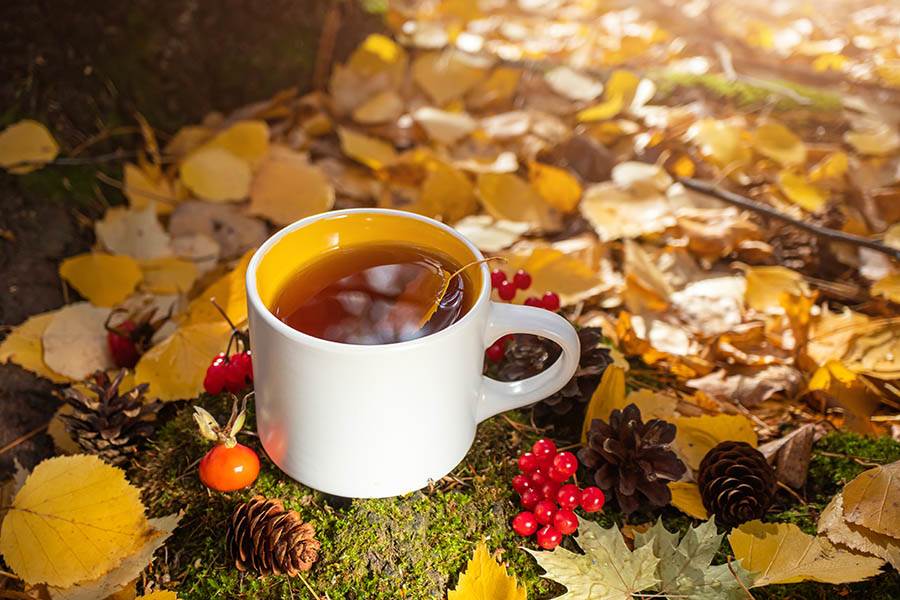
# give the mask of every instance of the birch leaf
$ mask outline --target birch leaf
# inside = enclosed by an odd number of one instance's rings
[[[672,422],[677,426],[677,433],[673,446],[692,469],[697,469],[707,452],[722,441],[744,441],[756,448],[758,441],[750,419],[742,415],[733,415],[719,414],[717,415],[704,415],[696,417],[676,417]]]
[[[900,480],[900,460],[891,464],[875,467],[862,473],[844,487],[843,491],[844,505],[844,516],[848,522],[856,524],[876,532],[896,538],[900,538]]]
[[[47,327],[59,311],[57,310],[34,315],[21,324],[15,327],[0,344],[0,363],[10,362],[57,383],[69,381],[68,377],[55,372],[47,366],[44,360],[44,353],[42,337]]]
[[[137,262],[129,256],[100,253],[86,253],[67,258],[59,266],[59,275],[86,299],[96,306],[110,307],[121,302],[131,294],[142,279],[142,273]]]
[[[208,143],[208,147],[218,147],[226,150],[233,155],[245,161],[252,166],[257,165],[267,154],[269,146],[269,129],[265,121],[257,120],[244,120],[235,123],[217,135]]]
[[[753,132],[752,139],[753,146],[760,154],[777,162],[786,167],[805,164],[807,154],[807,150],[803,141],[788,128],[778,122],[769,122],[760,126]]]
[[[85,301],[65,306],[55,313],[42,334],[43,358],[47,366],[55,372],[75,380],[81,380],[97,370],[106,370],[115,366],[108,347],[104,325],[110,312],[108,308],[95,307]]]
[[[305,155],[286,148],[279,148],[275,151],[271,152],[259,169],[251,186],[248,213],[266,218],[277,225],[287,225],[305,217],[329,210],[333,207],[335,196],[334,189],[323,171],[318,167],[310,164]]]
[[[103,219],[95,223],[95,231],[97,239],[107,251],[113,254],[127,255],[137,259],[153,259],[171,256],[170,238],[158,220],[155,203],[151,201],[145,207],[140,209],[115,207],[108,210]]]
[[[625,407],[625,370],[615,365],[610,365],[604,371],[600,381],[592,396],[586,409],[581,436],[582,443],[586,442],[587,434],[593,420],[599,419],[607,422],[612,410]]]
[[[464,572],[460,574],[456,588],[448,592],[448,600],[526,600],[526,589],[518,584],[515,576],[507,573],[507,569],[492,558],[484,542],[479,542]]]
[[[709,518],[708,512],[703,505],[698,486],[696,483],[686,482],[669,482],[668,486],[672,496],[671,505],[688,515],[694,518],[704,520]]]
[[[180,167],[181,180],[196,196],[213,202],[229,202],[240,201],[248,195],[252,176],[249,163],[225,149],[217,146],[204,146],[188,155]]]
[[[35,170],[56,158],[60,147],[44,125],[36,121],[26,119],[9,126],[0,133],[0,166],[15,174],[25,174]]]

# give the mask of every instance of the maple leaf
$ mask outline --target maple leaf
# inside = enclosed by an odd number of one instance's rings
[[[633,551],[628,549],[620,532],[615,526],[606,529],[591,521],[582,520],[576,542],[585,554],[577,554],[559,546],[551,552],[539,552],[526,549],[546,572],[543,576],[559,583],[567,588],[566,593],[557,600],[628,600],[638,593],[661,583],[656,574],[659,558],[654,555],[652,546],[646,545]]]
[[[656,575],[660,582],[656,590],[669,598],[682,598],[699,600],[742,599],[746,597],[745,588],[752,580],[752,575],[735,562],[730,565],[710,565],[725,534],[718,534],[714,520],[710,519],[686,532],[679,542],[677,533],[668,532],[660,519],[647,531],[637,533],[635,537],[635,550],[644,547],[650,547],[659,559]]]
[[[448,593],[448,600],[526,600],[527,595],[524,587],[518,586],[515,576],[508,574],[506,568],[492,558],[484,542],[479,542],[474,551],[472,558],[468,561],[466,569],[460,576],[456,588]]]

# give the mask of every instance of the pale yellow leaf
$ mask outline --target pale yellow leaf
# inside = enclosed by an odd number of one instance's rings
[[[428,208],[431,216],[452,224],[477,211],[478,204],[473,183],[465,173],[451,165],[436,160],[429,168],[428,174],[422,184],[420,198],[422,205]]]
[[[392,145],[380,139],[368,136],[350,129],[339,127],[338,132],[342,150],[349,157],[375,170],[383,169],[396,163],[398,159],[397,153]]]
[[[210,201],[219,202],[240,201],[248,195],[252,176],[249,163],[221,147],[213,146],[204,146],[190,153],[180,165],[181,180],[196,196]]]
[[[453,145],[467,136],[476,129],[477,125],[475,120],[465,112],[453,112],[441,110],[430,106],[426,106],[418,109],[412,113],[412,117],[425,131],[431,140],[443,145]]]
[[[25,174],[41,167],[46,163],[55,159],[60,148],[57,143],[44,125],[36,121],[26,119],[9,126],[0,133],[0,166],[15,174]]]
[[[604,370],[601,380],[592,395],[585,412],[581,436],[581,443],[587,442],[587,435],[593,420],[598,419],[605,422],[609,421],[610,414],[616,409],[621,409],[625,407],[625,371],[614,365],[610,365]]]
[[[758,442],[752,421],[743,415],[733,415],[720,414],[692,417],[677,417],[671,421],[677,426],[676,438],[673,447],[683,458],[685,463],[693,469],[699,468],[701,461],[708,451],[721,442],[726,441],[743,441],[756,448]]]
[[[372,124],[392,122],[399,118],[403,114],[404,108],[404,104],[402,99],[394,90],[385,90],[373,96],[355,108],[352,116],[355,121],[362,124]]]
[[[636,404],[640,410],[644,420],[655,418],[666,420],[670,419],[674,416],[676,407],[678,400],[676,396],[664,393],[642,389],[630,391],[625,398],[622,406],[617,408],[623,408],[629,404]]]
[[[145,543],[152,530],[145,516],[139,490],[128,483],[122,470],[106,464],[96,456],[76,455],[45,460],[36,467],[14,499],[13,504],[3,522],[0,534],[0,549],[6,562],[15,573],[31,584],[43,583],[63,587],[96,578],[116,567]]]
[[[347,66],[354,71],[364,76],[373,77],[388,70],[394,76],[401,76],[404,71],[407,57],[406,51],[389,37],[382,34],[375,33],[368,36],[355,50],[347,62]]]
[[[458,582],[454,590],[448,591],[448,600],[526,600],[527,594],[525,586],[519,586],[514,575],[508,574],[506,567],[500,564],[492,558],[484,542],[478,542],[472,557],[467,564],[466,570],[460,574]]]
[[[697,519],[704,520],[709,519],[709,515],[703,504],[697,483],[690,482],[668,482],[668,486],[672,496],[670,504],[687,515]]]
[[[884,156],[892,154],[900,148],[900,134],[895,126],[884,123],[876,123],[865,130],[859,131],[850,131],[844,134],[845,141],[863,155]]]
[[[97,240],[111,254],[124,254],[136,259],[153,259],[171,256],[170,238],[158,220],[155,202],[151,201],[142,209],[116,207],[108,209],[102,220],[95,222],[94,226]]]
[[[810,170],[809,176],[810,182],[815,182],[832,179],[840,179],[847,173],[849,166],[848,157],[846,153],[841,151],[837,151],[829,154],[824,158]]]
[[[545,201],[532,186],[516,175],[509,173],[483,173],[478,176],[477,185],[478,194],[486,211],[497,219],[530,223],[534,227],[542,229],[556,229],[559,225],[559,213]]]
[[[334,190],[329,180],[320,168],[310,164],[305,155],[286,148],[280,148],[268,156],[255,175],[250,192],[249,214],[261,216],[278,225],[287,225],[305,217],[329,210],[333,207],[335,196]]]
[[[737,126],[726,121],[721,121],[710,118],[704,118],[693,124],[688,130],[687,138],[697,144],[703,154],[720,166],[738,166],[749,162],[751,155],[751,151],[744,137],[743,130]]]
[[[171,257],[139,261],[139,265],[143,274],[141,289],[149,293],[162,295],[185,294],[190,291],[199,275],[197,267],[192,261]]]
[[[155,174],[147,171],[136,165],[127,162],[124,167],[124,187],[123,191],[133,209],[140,210],[151,204],[155,205],[156,211],[160,214],[170,214],[174,206],[182,199],[183,195],[169,179],[160,173]],[[181,188],[182,193],[185,188]]]
[[[228,151],[233,155],[247,162],[251,167],[257,165],[267,154],[269,146],[269,128],[265,121],[257,120],[238,121],[217,135],[208,143],[206,147],[218,147]]]
[[[580,101],[587,101],[592,100],[601,94],[604,89],[603,83],[567,66],[563,65],[547,71],[543,76],[546,82],[554,92],[571,100]]]
[[[184,322],[189,324],[206,323],[222,323],[222,317],[213,305],[210,300],[214,299],[234,323],[239,325],[247,320],[247,305],[245,275],[248,263],[253,253],[252,249],[246,253],[233,270],[224,275],[200,292],[189,304]]]
[[[842,358],[843,365],[854,372],[870,375],[886,380],[891,380],[900,377],[900,317],[889,317],[875,322],[875,327],[869,327],[856,335],[851,339]]]
[[[576,209],[582,193],[581,185],[577,178],[568,171],[554,166],[534,161],[529,161],[529,177],[531,184],[549,205],[564,213],[569,213]]]
[[[900,274],[889,275],[874,283],[871,288],[872,295],[880,295],[895,303],[900,304]]]
[[[527,224],[519,222],[496,220],[489,215],[472,215],[464,218],[455,224],[455,228],[464,236],[471,241],[482,251],[491,253],[500,251],[512,245],[529,229]]]
[[[140,384],[145,383],[149,384],[148,396],[165,401],[169,401],[196,397],[203,392],[203,380],[212,357],[220,352],[224,352],[231,333],[230,326],[219,318],[221,322],[200,323],[181,326],[169,337],[153,347],[141,357],[135,368],[135,383]]]
[[[661,232],[676,224],[675,215],[667,198],[660,193],[645,193],[641,194],[623,190],[610,181],[587,187],[580,205],[580,212],[593,227],[602,242],[625,238],[635,238],[646,234]]]
[[[759,311],[780,314],[784,312],[780,302],[784,294],[793,295],[804,295],[808,293],[808,287],[801,274],[785,267],[779,266],[749,267],[746,272],[746,280],[745,301],[749,307]]]
[[[808,535],[791,523],[763,523],[755,519],[733,530],[728,538],[735,556],[746,570],[756,573],[753,588],[780,583],[792,583],[808,580],[834,584],[858,581],[877,575],[884,562],[882,559],[855,553],[837,548],[826,538]]]
[[[755,150],[764,156],[773,160],[786,167],[800,165],[806,162],[807,151],[805,143],[789,129],[782,124],[772,121],[757,127],[752,136],[752,143]]]
[[[483,80],[470,90],[466,96],[466,103],[468,107],[478,110],[493,105],[500,105],[511,99],[515,94],[521,78],[521,70],[507,67],[496,67],[488,78]]]
[[[0,344],[0,363],[10,362],[57,383],[69,381],[68,377],[55,372],[44,363],[42,337],[45,330],[58,312],[57,310],[31,316],[24,322],[14,328]]]
[[[665,192],[673,182],[672,178],[660,165],[631,161],[627,161],[617,164],[612,170],[611,177],[613,182],[621,189],[641,194],[651,194],[655,192]]]
[[[85,301],[68,305],[55,312],[42,334],[43,358],[48,368],[71,379],[80,380],[97,370],[105,370],[115,366],[108,347],[104,325],[111,309],[93,306]]]
[[[803,176],[795,173],[787,169],[778,173],[777,181],[779,188],[789,200],[810,212],[820,212],[824,207],[827,202],[827,198],[822,190],[812,184]]]
[[[601,292],[606,286],[597,271],[584,262],[557,249],[545,247],[537,247],[528,252],[510,252],[501,254],[507,261],[502,268],[509,273],[513,273],[522,268],[532,275],[532,284],[527,293],[517,294],[514,303],[522,303],[531,295],[541,296],[547,291],[555,291],[560,297],[562,306],[567,306],[591,297]]]
[[[844,505],[844,516],[848,522],[864,527],[878,533],[900,539],[900,466],[900,461],[866,470],[845,486],[843,491]]]
[[[52,439],[58,454],[77,454],[82,452],[81,448],[72,438],[68,431],[64,422],[59,415],[72,415],[74,410],[72,405],[65,403],[60,406],[51,418],[47,428],[47,433]],[[123,386],[122,389],[130,389]]]
[[[460,98],[487,76],[487,65],[483,59],[450,49],[440,52],[432,52],[422,54],[416,58],[412,65],[412,73],[415,81],[437,105],[442,106],[452,100]]]
[[[60,277],[64,280],[86,299],[95,305],[109,307],[121,302],[133,292],[142,279],[142,273],[137,261],[128,256],[97,253],[86,253],[67,258],[59,266]]]
[[[202,125],[190,125],[180,128],[167,144],[164,149],[165,153],[179,158],[198,148],[212,138],[215,132],[212,128]]]
[[[578,112],[577,119],[581,122],[589,122],[607,120],[612,118],[619,114],[625,107],[629,105],[634,97],[641,79],[632,72],[620,69],[613,72],[606,83],[602,102]]]

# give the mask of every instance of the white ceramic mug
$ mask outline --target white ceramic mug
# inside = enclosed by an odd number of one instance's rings
[[[476,247],[453,229],[432,219],[399,210],[353,209],[324,213],[303,219],[279,231],[258,249],[249,264],[246,277],[258,434],[268,455],[286,474],[316,489],[345,497],[388,497],[419,489],[449,473],[468,453],[478,422],[500,412],[527,405],[553,394],[569,381],[576,369],[580,350],[577,333],[565,319],[545,309],[492,302],[489,268],[479,264],[473,306],[458,320],[441,331],[410,341],[381,345],[355,345],[323,340],[295,330],[277,318],[269,309],[285,283],[302,267],[335,249],[370,244],[401,243],[436,250],[463,264],[484,258]],[[533,333],[558,343],[562,349],[562,357],[543,373],[521,381],[506,383],[482,377],[485,348],[506,333]]]

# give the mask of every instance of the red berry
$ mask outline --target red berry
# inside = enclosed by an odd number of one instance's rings
[[[557,504],[551,500],[541,500],[534,507],[533,512],[538,523],[546,525],[551,523],[558,508]]]
[[[511,281],[504,280],[499,284],[498,288],[498,294],[501,299],[506,301],[510,301],[514,299],[517,290],[515,285]]]
[[[245,389],[249,383],[248,378],[248,367],[249,357],[244,353],[239,353],[231,356],[226,364],[225,377],[225,388],[232,393],[237,393]]]
[[[546,309],[552,311],[556,311],[560,308],[561,304],[558,294],[548,291],[543,295],[542,300],[542,306]]]
[[[538,527],[538,524],[533,513],[526,511],[522,511],[515,516],[512,522],[512,527],[517,534],[524,537],[534,534]]]
[[[507,277],[505,273],[499,269],[494,269],[491,273],[491,284],[492,288],[499,288],[502,282],[506,281]]]
[[[539,308],[544,308],[543,303],[541,299],[535,296],[531,296],[524,301],[524,305]]]
[[[232,355],[230,358],[234,369],[240,372],[243,376],[246,384],[251,384],[253,381],[253,373],[251,352],[249,350]]]
[[[574,475],[578,467],[578,462],[576,456],[570,452],[561,452],[554,457],[552,466],[549,472],[550,477],[555,480],[561,482]]]
[[[559,488],[559,483],[551,480],[544,484],[540,487],[540,491],[544,499],[550,500],[555,502]]]
[[[556,497],[557,501],[561,508],[570,509],[570,510],[575,508],[580,504],[581,500],[582,494],[578,487],[574,484],[566,484],[561,486]]]
[[[530,489],[521,494],[520,500],[520,504],[525,508],[529,510],[533,509],[541,500],[540,493],[534,489]]]
[[[512,478],[512,486],[515,491],[521,495],[523,493],[527,490],[532,489],[531,483],[529,479],[526,475],[522,474],[518,474]]]
[[[545,474],[549,474],[549,472],[552,467],[552,462],[554,455],[550,455],[538,459],[538,470]]]
[[[537,457],[532,452],[526,452],[518,457],[518,468],[524,473],[530,473],[536,470],[539,465]]]
[[[499,340],[488,347],[486,351],[486,356],[491,362],[498,363],[502,361],[504,357],[505,353],[505,349],[502,343]]]
[[[555,443],[551,440],[546,438],[542,438],[533,443],[532,450],[533,454],[539,458],[551,457],[556,454],[557,450]]]
[[[229,364],[224,353],[218,353],[210,365],[207,369],[203,384],[206,392],[210,394],[218,394],[222,392],[226,385],[226,377]]]
[[[519,269],[515,274],[513,278],[513,282],[518,289],[524,290],[528,289],[531,285],[532,279],[529,273],[522,269]]]
[[[550,481],[548,475],[539,469],[530,473],[529,477],[532,484],[533,489],[540,490],[542,486]]]
[[[581,507],[585,512],[592,513],[600,511],[604,504],[605,498],[603,491],[596,487],[592,486],[583,489],[581,493]]]
[[[551,550],[558,546],[562,539],[562,534],[554,527],[550,525],[546,525],[546,526],[538,530],[536,538],[538,544],[542,549]]]
[[[136,324],[130,319],[124,321],[115,327],[115,330],[107,330],[107,342],[110,353],[116,366],[120,368],[131,368],[135,366],[140,356],[136,345],[130,335],[136,328]]]
[[[555,512],[553,519],[553,525],[562,535],[569,535],[577,531],[579,521],[576,514],[572,510],[563,508]]]

